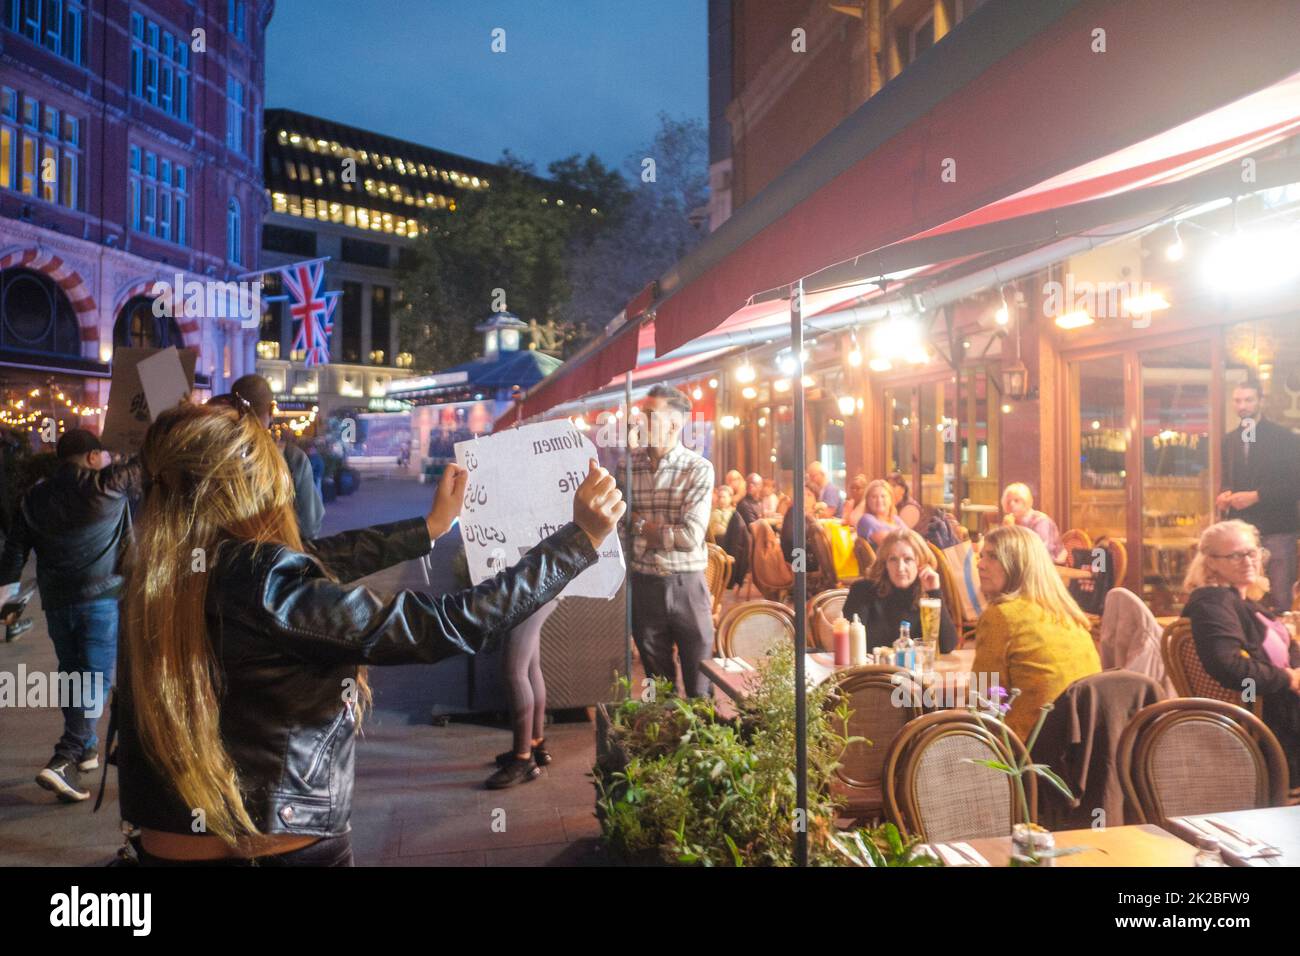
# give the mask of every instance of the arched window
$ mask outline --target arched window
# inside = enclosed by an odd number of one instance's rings
[[[238,201],[232,197],[229,202],[227,212],[227,230],[228,234],[227,257],[229,261],[237,265],[242,264],[241,249],[241,220],[240,207]]]
[[[62,291],[48,276],[26,269],[15,268],[0,273],[0,349],[80,356],[80,326],[70,303]]]
[[[115,347],[149,348],[184,347],[183,339],[174,317],[168,316],[156,316],[153,311],[154,299],[146,296],[136,296],[129,300],[121,309],[115,321],[113,339]]]

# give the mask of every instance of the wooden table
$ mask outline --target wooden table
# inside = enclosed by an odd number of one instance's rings
[[[701,664],[701,669],[706,676],[729,697],[736,702],[741,702],[748,694],[748,680],[757,676],[758,670],[738,672],[726,669],[713,658],[707,658]],[[941,654],[936,657],[934,675],[946,682],[961,682],[971,669],[975,653],[974,648],[956,649],[949,654]],[[822,652],[815,652],[808,655],[814,665],[833,668],[833,655]]]
[[[1055,831],[1053,835],[1058,848],[1079,846],[1092,848],[1083,852],[1053,859],[1050,865],[1061,867],[1193,867],[1197,848],[1155,825],[1134,825],[1108,828]],[[1011,837],[966,840],[993,866],[1009,866],[1011,854]]]

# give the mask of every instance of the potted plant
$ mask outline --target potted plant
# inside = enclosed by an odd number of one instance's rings
[[[1067,784],[1045,764],[1034,763],[1030,755],[1047,716],[1054,706],[1050,703],[1042,706],[1036,723],[1025,743],[1024,756],[1016,758],[1013,765],[994,759],[963,758],[965,762],[984,766],[1011,777],[1014,782],[1017,798],[1024,814],[1024,821],[1013,825],[1011,866],[1032,866],[1049,865],[1057,857],[1084,852],[1088,847],[1056,848],[1051,832],[1031,821],[1024,783],[1025,775],[1031,772],[1054,786],[1071,802],[1074,798]],[[999,686],[991,687],[989,699],[976,693],[972,710],[982,709],[984,713],[994,718],[999,726],[1007,754],[1015,755],[1005,717],[1020,691],[1017,687],[1010,692]]]
[[[621,862],[713,866],[793,865],[798,831],[807,832],[810,862],[816,865],[847,865],[848,857],[831,842],[837,808],[830,780],[846,745],[854,740],[835,731],[848,716],[846,702],[833,714],[826,709],[833,689],[828,683],[807,691],[808,795],[806,815],[798,810],[792,762],[795,750],[794,647],[781,644],[760,667],[760,674],[735,721],[720,720],[711,700],[676,698],[668,682],[650,682],[641,698],[633,699],[626,678],[619,685],[626,698],[598,708],[598,756],[592,772],[597,792],[596,809],[606,847]]]

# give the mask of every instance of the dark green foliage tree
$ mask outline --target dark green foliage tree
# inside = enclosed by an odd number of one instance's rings
[[[455,210],[437,211],[426,220],[430,230],[414,242],[415,264],[400,277],[401,298],[406,312],[401,323],[402,350],[412,352],[416,368],[436,369],[467,361],[480,353],[482,339],[472,329],[500,306],[526,319],[533,318],[542,323],[562,321],[569,294],[565,261],[572,221],[578,210],[558,207],[538,187],[531,166],[506,153],[502,162],[507,168],[493,180],[490,189],[461,196]]]

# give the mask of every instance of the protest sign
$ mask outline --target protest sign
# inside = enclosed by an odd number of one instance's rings
[[[110,393],[101,442],[110,450],[128,454],[139,450],[149,425],[160,412],[184,399],[184,394],[193,388],[197,351],[192,349],[119,348],[114,349]],[[185,388],[180,390],[174,363],[178,363]],[[153,393],[153,404],[147,392],[146,382]]]
[[[469,472],[460,522],[471,578],[477,584],[512,565],[530,549],[572,519],[574,494],[587,474],[589,459],[598,458],[595,445],[566,419],[525,426],[455,444],[456,461]],[[600,560],[565,587],[562,596],[608,599],[616,595],[625,577],[625,564],[617,531],[611,533],[598,549]]]

